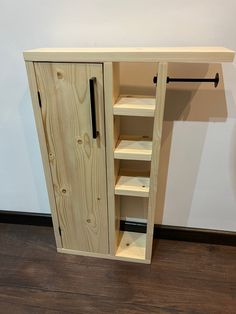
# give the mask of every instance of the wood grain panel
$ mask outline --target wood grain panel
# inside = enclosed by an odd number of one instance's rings
[[[26,62],[26,68],[28,77],[29,85],[31,96],[35,120],[38,136],[40,147],[43,163],[44,171],[47,187],[48,194],[49,198],[50,206],[53,222],[54,231],[57,248],[61,248],[62,246],[61,237],[59,233],[59,228],[58,215],[54,192],[53,184],[52,179],[47,148],[45,135],[41,112],[39,104],[38,90],[35,73],[34,64],[33,62]]]
[[[156,106],[154,118],[153,138],[152,147],[152,156],[151,165],[150,182],[149,199],[148,208],[147,231],[147,237],[146,258],[151,260],[152,250],[153,236],[154,220],[157,198],[157,181],[159,161],[160,155],[161,141],[163,121],[165,103],[166,87],[166,80],[167,74],[168,64],[164,62],[160,62],[158,66],[158,78],[156,92]]]
[[[98,253],[108,253],[108,233],[106,183],[106,176],[104,132],[103,77],[102,64],[35,63],[36,76],[41,97],[42,109],[42,115],[48,151],[61,232],[63,248]],[[97,123],[100,136],[96,139],[92,138],[92,130],[89,85],[89,81],[91,77],[96,77],[95,95],[96,99]]]

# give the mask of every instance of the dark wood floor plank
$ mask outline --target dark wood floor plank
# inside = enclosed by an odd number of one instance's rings
[[[126,313],[133,314],[156,313],[160,312],[165,313],[173,313],[177,312],[167,308],[161,308],[155,307],[139,304],[120,303],[112,301],[106,298],[103,298],[96,296],[68,293],[46,291],[35,289],[31,289],[18,287],[14,287],[2,286],[0,289],[0,303],[1,305],[1,300],[5,300],[6,298],[14,304],[26,304],[30,307],[33,306],[37,307],[41,307],[45,306],[47,311],[49,307],[51,311],[62,311],[63,308],[66,313],[113,313]]]
[[[18,260],[12,257],[5,256],[5,268],[2,262],[1,269],[1,284],[6,284],[14,286],[16,281],[19,286],[23,287],[43,289],[55,292],[64,292],[74,294],[85,294],[93,297],[94,295],[121,303],[129,303],[140,304],[152,306],[166,306],[178,310],[185,308],[190,310],[197,309],[199,303],[208,304],[206,305],[217,313],[217,307],[223,308],[225,302],[229,304],[233,303],[227,283],[222,282],[220,285],[214,280],[198,280],[192,275],[186,277],[185,273],[178,274],[172,271],[168,271],[168,267],[164,272],[160,267],[160,273],[154,275],[131,271],[128,273],[121,270],[112,270],[108,274],[106,269],[82,265],[77,265],[65,263],[59,265],[48,265],[44,260],[38,263],[22,258]],[[216,297],[218,301],[214,307]],[[157,293],[152,292],[157,291]]]
[[[52,228],[46,227],[41,227],[0,224],[0,304],[10,300],[15,304],[31,306],[35,304],[41,309],[56,311],[62,310],[77,313],[81,310],[85,313],[174,313],[235,313],[236,305],[236,247],[211,245],[176,241],[160,240],[155,242],[152,264],[147,265],[60,254],[56,253]]]
[[[0,314],[44,314],[60,314],[64,313],[60,311],[50,310],[43,308],[38,307],[33,305],[34,306],[30,306],[25,304],[15,303],[11,301],[13,300],[8,299],[8,303],[7,301],[0,301]]]

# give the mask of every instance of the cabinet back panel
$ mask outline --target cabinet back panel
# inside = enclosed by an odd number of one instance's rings
[[[149,137],[151,140],[153,133],[153,118],[147,117],[126,116],[121,116],[120,119],[120,127],[119,131],[121,136],[125,135],[132,136],[142,136]],[[117,117],[114,118],[117,119]]]
[[[120,62],[120,81],[119,79],[120,87],[120,94],[135,95],[143,95],[156,97],[156,86],[153,82],[153,77],[157,74],[158,64],[151,62]]]
[[[107,209],[106,180],[104,130],[103,74],[102,64],[58,63],[35,63],[37,82],[40,93],[42,106],[41,110],[47,146],[59,220],[63,248],[96,253],[108,253],[108,224]],[[100,134],[97,139],[93,139],[92,130],[89,79],[96,76],[95,91],[97,128]]]

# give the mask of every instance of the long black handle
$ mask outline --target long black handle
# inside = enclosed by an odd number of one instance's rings
[[[219,82],[219,73],[216,73],[215,77],[213,78],[173,78],[167,77],[166,83],[173,82],[213,82],[215,87],[217,87]],[[153,79],[153,83],[157,84],[157,77],[156,75]]]
[[[91,77],[93,78],[89,79],[90,94],[91,112],[92,126],[92,130],[93,138],[96,139],[98,135],[98,133],[96,125],[96,114],[95,97],[95,89],[96,77]]]

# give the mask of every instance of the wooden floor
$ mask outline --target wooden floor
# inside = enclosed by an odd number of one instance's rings
[[[32,314],[45,313],[115,313],[136,314],[147,313],[204,313],[217,314],[236,313],[236,247],[190,243],[176,241],[160,240],[155,242],[153,261],[151,265],[146,265],[83,257],[66,255],[56,253],[52,227],[46,227],[0,224],[0,314],[15,314],[28,313]]]

